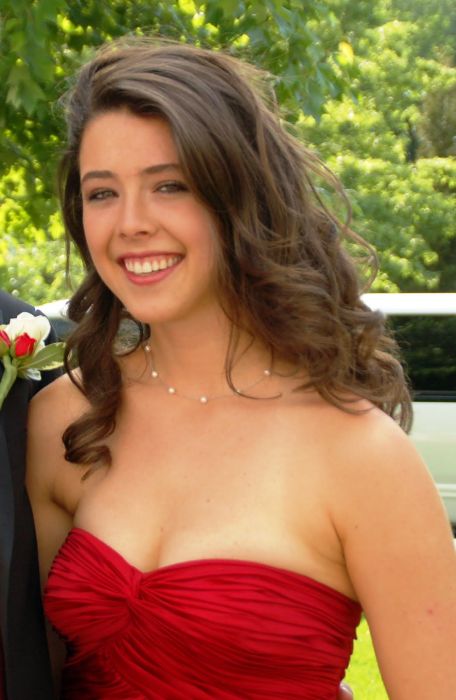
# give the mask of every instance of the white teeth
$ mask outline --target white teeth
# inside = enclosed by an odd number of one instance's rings
[[[144,275],[164,270],[174,265],[179,261],[179,257],[175,256],[169,258],[153,259],[125,259],[125,266],[128,271],[133,273],[136,275]]]

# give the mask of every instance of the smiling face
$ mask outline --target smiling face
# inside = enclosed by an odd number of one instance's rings
[[[89,122],[82,138],[79,160],[80,167],[84,233],[93,264],[103,281],[137,320],[153,324],[170,322],[218,308],[215,290],[215,253],[217,230],[216,220],[206,207],[197,199],[183,175],[171,130],[166,121],[158,117],[141,117],[124,110],[101,113]]]

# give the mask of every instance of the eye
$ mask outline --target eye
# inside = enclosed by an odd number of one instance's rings
[[[105,189],[99,189],[92,191],[85,195],[85,199],[90,202],[91,201],[102,201],[116,196],[116,194],[113,190],[104,188]]]
[[[157,191],[166,194],[172,194],[180,192],[184,192],[188,191],[188,187],[182,182],[178,181],[168,181],[160,184],[156,188]]]

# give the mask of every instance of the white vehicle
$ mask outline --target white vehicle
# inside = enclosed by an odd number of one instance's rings
[[[381,311],[386,315],[401,348],[404,362],[413,390],[414,419],[411,437],[430,470],[443,500],[455,533],[456,529],[456,293],[400,293],[396,294],[366,294],[362,298],[370,308]]]
[[[456,293],[402,293],[376,294],[363,294],[363,299],[370,308],[384,312],[402,350],[402,355],[413,390],[414,421],[411,436],[429,468],[436,483],[456,534]],[[65,316],[66,300],[48,303],[39,307],[50,319],[60,337],[65,337],[71,324]]]

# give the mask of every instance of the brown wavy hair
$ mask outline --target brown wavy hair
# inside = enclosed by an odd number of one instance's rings
[[[105,47],[80,71],[65,103],[68,128],[68,145],[61,162],[59,182],[64,222],[70,240],[76,244],[88,269],[86,279],[70,300],[69,315],[79,325],[68,341],[66,365],[71,377],[90,401],[91,410],[67,428],[63,436],[67,460],[92,467],[110,461],[110,453],[105,441],[114,429],[121,398],[122,379],[114,345],[123,311],[119,301],[101,280],[92,263],[83,231],[79,165],[80,142],[88,121],[101,113],[126,108],[136,115],[163,117],[171,127],[183,172],[196,196],[213,212],[219,222],[218,269],[219,293],[233,329],[226,361],[226,375],[231,386],[232,363],[239,329],[246,329],[269,348],[273,355],[308,371],[309,383],[324,399],[346,410],[356,410],[356,402],[345,397],[355,395],[369,400],[408,429],[411,418],[410,397],[393,340],[386,334],[382,315],[372,311],[361,301],[360,271],[345,249],[344,239],[363,248],[375,268],[373,252],[366,243],[326,209],[321,200],[315,177],[343,195],[339,182],[285,127],[278,111],[268,77],[252,66],[225,54],[188,45],[125,39]],[[78,379],[70,369],[75,357],[81,370]]]

